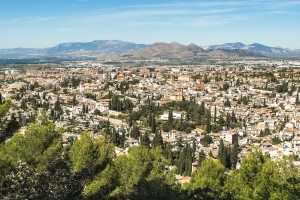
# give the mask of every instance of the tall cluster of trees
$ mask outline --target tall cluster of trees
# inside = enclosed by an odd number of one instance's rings
[[[235,169],[238,161],[239,148],[238,141],[237,137],[236,136],[232,146],[225,146],[223,141],[221,138],[218,153],[218,159],[222,164],[225,168],[231,169]]]
[[[80,82],[80,78],[72,77],[67,77],[69,78],[65,78],[62,82],[61,80],[60,86],[65,88],[69,86],[70,83],[73,87],[75,87],[79,86]]]
[[[187,144],[185,144],[185,147],[181,150],[179,158],[176,165],[177,167],[177,173],[182,175],[186,175],[189,176],[191,174],[192,170],[192,164],[194,161],[194,152],[192,148]]]
[[[131,100],[123,98],[125,99],[121,100],[119,96],[115,95],[114,94],[112,98],[109,102],[109,109],[117,111],[127,111],[132,110],[133,106],[133,104]]]
[[[129,89],[129,83],[125,81],[121,81],[120,84],[116,84],[116,90],[121,91],[122,95],[123,94]]]

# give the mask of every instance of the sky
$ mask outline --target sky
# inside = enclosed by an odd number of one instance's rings
[[[273,47],[278,46],[293,49],[300,49],[300,0],[200,0],[196,1],[184,0],[153,0],[149,1],[137,0],[0,0],[0,48],[42,48],[55,46],[61,43],[76,42],[89,42],[95,40],[110,40],[114,39],[142,44],[152,44],[156,42],[164,42],[169,43],[175,41],[185,45],[192,43],[202,46],[235,42],[241,42],[245,44],[258,43]]]

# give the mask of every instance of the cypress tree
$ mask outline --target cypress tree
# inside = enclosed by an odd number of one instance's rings
[[[210,119],[208,116],[206,123],[207,121],[206,126],[206,132],[209,133],[211,132],[211,128]]]
[[[196,145],[195,138],[193,138],[192,149],[192,161],[194,162],[195,161],[195,157]]]
[[[151,128],[152,126],[153,120],[152,116],[153,118],[152,113],[149,113],[148,118],[148,123]]]
[[[20,112],[18,112],[18,118],[19,126],[22,126],[22,116]]]
[[[235,169],[236,167],[237,162],[238,160],[239,146],[238,142],[238,138],[237,135],[234,139],[233,148],[231,150],[230,157],[231,169]]]
[[[88,105],[86,105],[85,109],[85,113],[88,113],[89,111]]]
[[[179,160],[178,158],[177,165],[177,173],[179,174],[183,174],[185,170],[185,162],[186,152],[184,148],[180,153]]]
[[[226,166],[226,150],[222,139],[221,138],[218,152],[218,159],[224,166],[225,168]]]
[[[185,170],[184,174],[190,176],[190,175],[192,171],[192,164],[193,160],[192,155],[192,150],[188,145],[186,152],[187,150],[187,156],[185,160]]]
[[[155,147],[159,147],[159,146],[163,147],[163,140],[161,134],[161,132],[156,132],[152,142],[152,146]]]
[[[230,149],[231,151],[230,147],[226,146],[225,146],[224,150],[224,154],[223,152],[225,158],[225,162],[224,160],[225,166],[224,164],[225,168],[231,169],[229,168],[231,168],[230,155]]]
[[[199,151],[198,162],[198,167],[202,165],[200,164],[205,160],[206,156],[202,148],[200,152]]]
[[[232,112],[231,121],[235,123],[237,123],[237,119],[235,114],[233,110]]]
[[[179,158],[177,162],[177,168],[178,166],[177,172],[182,175],[182,174],[186,175],[190,175],[192,170],[192,150],[188,145],[186,142],[185,147],[181,152]]]
[[[130,111],[129,118],[129,123],[128,124],[130,128],[133,124],[132,115]]]
[[[153,112],[152,122],[151,129],[152,133],[155,133],[156,131],[156,124],[155,115]],[[151,114],[150,113],[150,115],[151,115]]]
[[[171,110],[169,110],[168,121],[171,126],[173,123],[173,111]]]
[[[148,132],[146,130],[146,132],[141,138],[141,145],[149,148],[150,146],[150,141]]]
[[[125,130],[122,130],[122,134],[120,140],[120,146],[123,147],[124,147],[126,137],[125,136]]]
[[[156,142],[157,146],[159,146],[163,147],[164,143],[163,145],[163,139],[161,134],[161,130],[158,134],[157,132],[157,141]]]
[[[213,158],[213,155],[211,150],[210,149],[209,156],[209,157]]]
[[[110,125],[109,118],[106,123],[106,127],[105,132],[108,136],[110,134],[110,130],[109,129]]]
[[[138,126],[132,126],[132,129],[130,133],[130,137],[137,139],[140,137],[140,130]]]
[[[199,112],[200,116],[204,116],[205,112],[205,106],[204,101],[202,101],[200,107],[199,108]]]
[[[86,110],[85,108],[85,104],[83,104],[82,107],[82,114],[84,114]]]
[[[113,128],[111,140],[116,146],[119,146],[120,144],[120,139],[119,132],[118,134],[115,128]]]
[[[216,123],[216,117],[217,113],[216,106],[215,104],[214,115],[214,123]]]

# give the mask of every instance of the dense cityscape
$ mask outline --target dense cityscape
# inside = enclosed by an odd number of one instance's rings
[[[59,63],[24,64],[6,64],[1,70],[1,171],[2,181],[1,194],[4,199],[26,198],[33,199],[44,197],[63,199],[97,198],[122,199],[149,199],[251,199],[255,198],[268,199],[275,195],[284,199],[292,199],[298,195],[300,141],[299,122],[300,118],[299,103],[300,61],[294,60],[264,59],[246,59],[232,60],[214,60],[215,64],[200,63],[196,64],[176,64],[165,61],[110,62],[100,61],[63,61]],[[286,170],[287,174],[278,175],[281,170]],[[240,183],[248,179],[247,185]],[[257,183],[262,189],[257,191]]]

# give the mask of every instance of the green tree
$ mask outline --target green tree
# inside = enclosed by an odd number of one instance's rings
[[[125,135],[125,131],[123,128],[122,133],[120,140],[120,146],[123,147],[124,147],[125,142],[126,138]]]
[[[200,164],[202,165],[198,168],[197,172],[193,173],[192,174],[190,182],[186,183],[184,187],[189,193],[192,198],[193,196],[193,199],[225,199],[228,195],[225,191],[225,186],[224,188],[226,178],[224,166],[218,161],[211,158],[207,158]]]
[[[133,123],[132,115],[130,111],[128,123],[129,127],[132,127]]]
[[[224,83],[223,86],[223,88],[226,92],[229,88],[230,87],[228,83]]]
[[[242,164],[240,168],[236,173],[232,175],[228,181],[228,186],[235,199],[255,199],[254,194],[256,187],[254,184],[257,175],[258,175],[267,159],[267,157],[263,155],[261,151],[257,149],[254,149],[252,153],[249,155],[243,158]]]
[[[162,156],[162,150],[159,148],[146,148],[142,146],[132,147],[127,155],[118,156],[115,161],[113,166],[108,165],[104,171],[102,171],[106,173],[100,173],[92,183],[88,185],[84,192],[84,195],[87,196],[92,194],[96,194],[100,192],[106,192],[107,196],[122,199],[138,199],[138,197],[141,197],[141,193],[149,196],[144,196],[144,198],[152,196],[152,199],[159,198],[155,195],[161,195],[160,191],[155,192],[154,186],[165,185],[169,184],[167,177],[164,172],[165,166],[169,164],[167,160]],[[166,196],[169,195],[173,195],[169,193]],[[175,182],[175,179],[171,180]],[[152,187],[152,183],[154,184]]]
[[[110,139],[111,139],[111,142],[117,146],[121,145],[120,144],[120,137],[119,132],[118,134],[115,128],[113,128],[112,133],[112,135]]]
[[[72,146],[70,151],[71,155],[70,157],[72,164],[72,170],[76,172],[88,168],[95,174],[99,172],[105,168],[107,164],[111,163],[115,156],[114,145],[111,143],[109,143],[109,139],[103,132],[101,138],[95,139],[93,137],[90,133],[86,132],[82,132],[79,139],[75,140]]]
[[[237,135],[234,139],[233,143],[233,147],[231,148],[230,155],[230,159],[231,167],[232,169],[236,169],[236,165],[238,161],[239,147],[238,139]]]
[[[154,133],[156,132],[156,128],[157,124],[156,126],[155,114],[153,113],[152,121],[151,128],[151,132]],[[151,114],[150,113],[150,115],[151,115]]]
[[[171,110],[169,110],[168,121],[171,126],[173,123],[173,111]]]
[[[20,134],[16,134],[0,148],[0,152],[4,155],[2,156],[7,160],[3,163],[7,164],[4,166],[0,166],[4,168],[1,173],[6,171],[18,161],[25,161],[29,165],[35,168],[42,169],[46,168],[49,164],[51,162],[61,153],[62,148],[61,143],[62,137],[60,133],[55,130],[55,124],[49,121],[49,120],[44,112],[43,114],[39,116],[38,121],[32,123],[30,127],[26,130],[24,135]]]
[[[163,147],[163,139],[161,133],[162,132],[156,132],[152,142],[152,146],[155,147]]]
[[[100,115],[101,114],[100,110],[96,109],[94,111],[94,115]]]
[[[140,144],[145,147],[149,148],[150,146],[150,141],[148,132],[147,131],[142,135],[141,139]]]
[[[130,137],[137,139],[140,137],[140,130],[138,126],[132,126],[131,132],[130,133]]]
[[[201,151],[199,153],[198,159],[199,157],[198,162],[198,166],[201,166],[202,162],[206,159],[206,156],[202,148]]]

